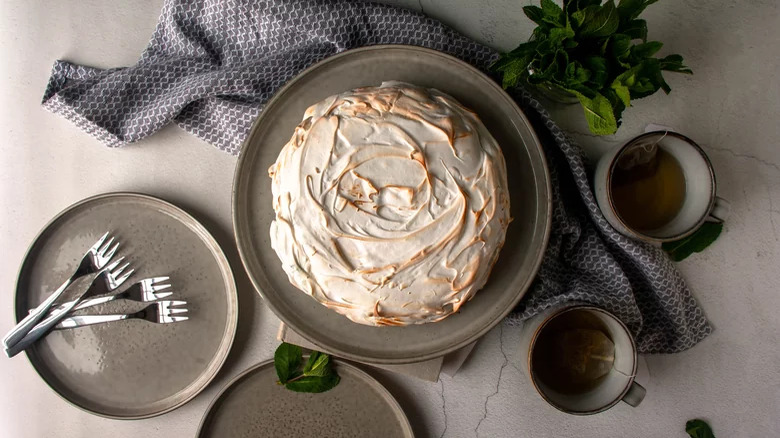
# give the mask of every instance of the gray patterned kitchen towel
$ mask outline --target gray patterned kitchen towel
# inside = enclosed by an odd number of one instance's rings
[[[145,138],[171,122],[227,152],[235,154],[263,106],[278,88],[306,67],[333,54],[361,46],[381,44],[411,44],[447,52],[484,70],[498,57],[496,52],[463,36],[435,20],[415,12],[378,4],[344,1],[312,0],[167,0],[156,31],[138,63],[132,67],[103,70],[56,61],[43,101],[44,107],[67,118],[108,146],[119,146]],[[678,271],[660,249],[628,239],[618,233],[603,219],[588,182],[582,150],[556,126],[542,106],[524,90],[515,90],[515,99],[532,121],[542,141],[550,166],[553,188],[553,214],[551,239],[539,274],[531,290],[506,321],[515,324],[549,307],[568,302],[585,302],[601,306],[617,314],[634,333],[641,353],[670,353],[688,349],[711,332],[711,328]]]

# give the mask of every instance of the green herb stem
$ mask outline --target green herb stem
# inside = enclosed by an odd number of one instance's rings
[[[299,375],[299,376],[289,379],[286,383],[294,382],[304,377],[307,377],[303,374]],[[279,381],[276,382],[280,383]]]

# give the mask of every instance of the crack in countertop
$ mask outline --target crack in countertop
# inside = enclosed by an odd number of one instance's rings
[[[736,152],[728,148],[709,146],[704,146],[704,148],[720,152],[724,152],[737,158],[743,158],[752,160],[769,167],[775,168],[773,169],[780,171],[780,165],[763,159],[759,157],[753,155]]]
[[[499,393],[503,373],[509,362],[507,355],[504,349],[503,328],[503,324],[499,324],[499,343],[500,351],[504,358],[504,360],[499,370],[498,378],[496,382],[496,387],[494,392],[485,398],[484,409],[484,413],[474,429],[475,437],[479,438],[479,434],[478,430],[482,423],[487,418],[488,412],[488,403],[491,398]]]
[[[442,404],[442,409],[444,424],[444,428],[439,438],[443,438],[444,437],[448,427],[447,422],[446,400],[445,396],[444,383],[440,376],[439,383],[440,381],[441,392],[440,392]]]

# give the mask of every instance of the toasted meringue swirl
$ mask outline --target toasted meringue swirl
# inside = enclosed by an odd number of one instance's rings
[[[399,82],[387,82],[378,87],[361,88],[330,97],[308,108],[289,142],[270,169],[275,217],[270,230],[271,242],[291,283],[324,305],[358,323],[369,325],[406,325],[439,321],[456,311],[484,285],[503,245],[510,216],[505,162],[500,149],[477,115],[438,90],[426,89]]]

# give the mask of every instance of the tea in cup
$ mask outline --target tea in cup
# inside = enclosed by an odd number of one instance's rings
[[[711,163],[702,149],[689,138],[671,131],[657,131],[644,134],[605,155],[598,163],[594,178],[594,189],[597,202],[608,222],[621,233],[639,239],[652,242],[664,242],[678,240],[688,236],[697,230],[706,220],[723,221],[729,213],[729,203],[716,195],[716,183]]]
[[[605,310],[590,305],[571,305],[548,310],[524,322],[521,346],[521,357],[534,388],[549,403],[561,411],[578,415],[596,414],[610,408],[622,400],[632,406],[638,406],[647,392],[635,379],[638,363],[637,351],[633,338],[625,325],[616,317]]]

